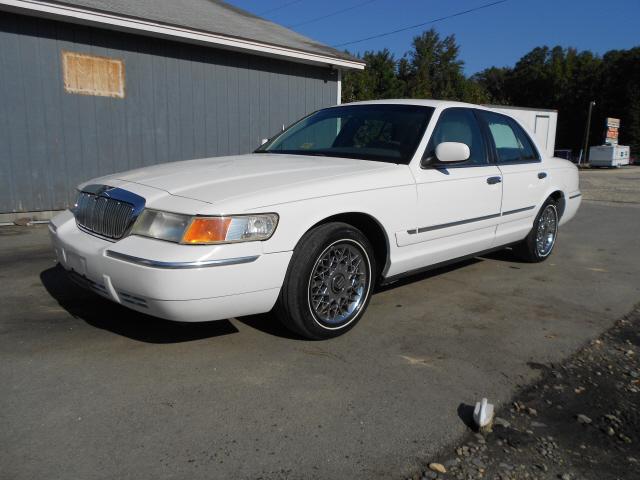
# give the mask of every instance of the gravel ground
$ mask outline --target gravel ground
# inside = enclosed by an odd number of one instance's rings
[[[589,200],[602,202],[623,203],[640,203],[640,165],[633,165],[620,168],[608,169],[601,168],[587,169],[580,170],[580,185],[584,200]]]
[[[469,431],[461,443],[440,453],[422,471],[409,478],[416,479],[452,478],[466,480],[483,478],[503,480],[514,479],[560,479],[564,480],[591,479],[640,479],[640,303],[631,313],[618,321],[612,328],[562,363],[555,365],[531,365],[541,370],[541,380],[519,392],[511,404],[497,411],[492,431],[481,433]],[[465,406],[459,411],[465,423],[471,425],[471,406]]]

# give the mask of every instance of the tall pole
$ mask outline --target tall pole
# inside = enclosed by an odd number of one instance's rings
[[[589,136],[590,132],[590,127],[592,115],[592,110],[596,103],[595,101],[590,101],[589,105],[588,114],[585,132],[584,139],[584,143],[583,154],[579,163],[587,163],[588,161]]]

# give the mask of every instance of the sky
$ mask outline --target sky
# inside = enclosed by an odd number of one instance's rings
[[[356,53],[387,48],[399,59],[410,49],[412,38],[433,26],[442,36],[454,34],[461,49],[461,58],[465,63],[465,74],[470,75],[491,66],[511,66],[521,57],[535,47],[540,45],[572,47],[601,54],[612,49],[625,49],[640,45],[640,0],[507,0],[502,3],[432,24],[387,36],[336,48]],[[292,29],[315,40],[333,46],[443,17],[491,3],[497,0],[321,0],[228,0],[229,3]],[[296,26],[295,25],[351,7],[355,8],[324,19]]]

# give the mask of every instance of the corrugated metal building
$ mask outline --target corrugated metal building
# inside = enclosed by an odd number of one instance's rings
[[[33,212],[45,212],[66,208],[73,202],[75,185],[88,178],[161,162],[249,152],[284,126],[316,109],[339,103],[341,69],[365,68],[360,61],[282,27],[216,0],[74,0],[66,3],[34,0],[0,0],[0,221]]]

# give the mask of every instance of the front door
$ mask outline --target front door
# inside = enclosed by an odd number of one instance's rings
[[[500,215],[502,192],[501,174],[499,168],[489,162],[489,149],[484,138],[476,115],[472,109],[455,107],[443,110],[438,120],[425,151],[424,162],[414,170],[417,187],[417,227],[399,239],[412,251],[417,268],[468,255],[491,248]],[[462,142],[470,147],[470,158],[461,164],[450,165],[439,164],[435,156],[435,148],[441,142]]]

